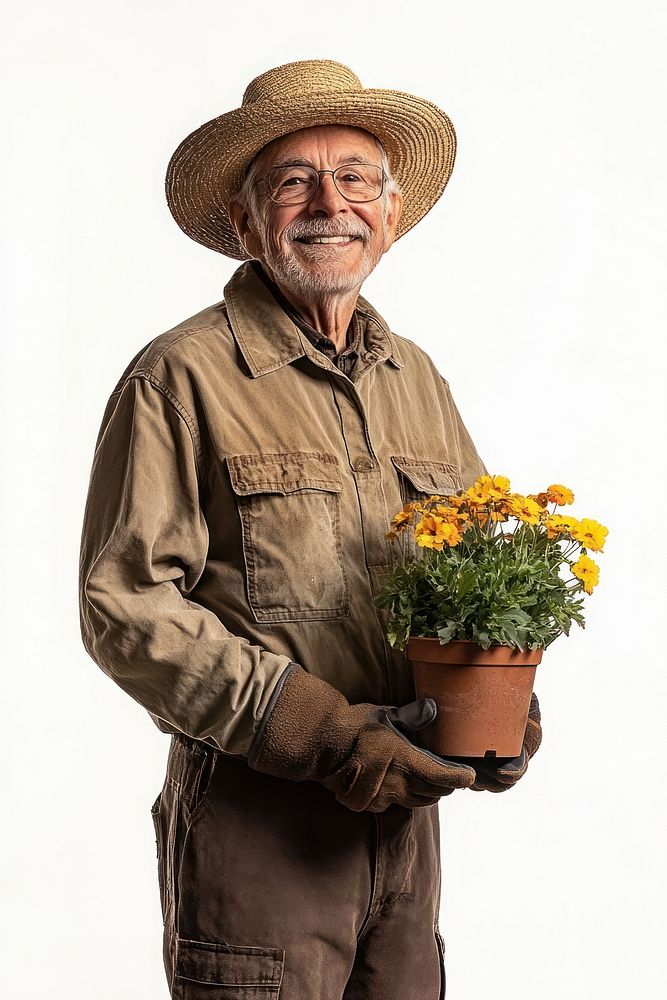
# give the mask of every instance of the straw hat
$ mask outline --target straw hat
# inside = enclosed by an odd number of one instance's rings
[[[182,141],[169,161],[166,177],[166,197],[176,222],[188,236],[207,247],[239,260],[248,258],[233,229],[225,206],[239,189],[250,161],[269,141],[299,129],[316,125],[336,124],[360,127],[376,136],[385,147],[394,176],[404,195],[404,207],[395,238],[402,236],[424,217],[441,195],[453,168],[456,146],[455,130],[446,114],[429,101],[399,91],[363,88],[357,76],[344,64],[327,60],[309,60],[280,65],[255,78],[245,90],[241,107],[203,124]]]

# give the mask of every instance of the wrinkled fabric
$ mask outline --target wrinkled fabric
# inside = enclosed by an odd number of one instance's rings
[[[152,808],[164,929],[163,957],[170,994],[174,1000],[276,998],[287,1000],[443,1000],[445,993],[444,945],[438,919],[441,884],[438,806],[410,810],[394,804],[382,813],[354,812],[341,806],[322,786],[312,781],[292,782],[253,771],[243,762],[182,736],[173,736],[164,784]]]
[[[386,611],[371,604],[398,559],[420,555],[409,538],[405,554],[385,536],[391,517],[406,501],[465,488],[486,471],[444,379],[421,347],[393,333],[368,301],[360,297],[353,321],[359,325],[358,356],[349,377],[290,319],[249,261],[238,268],[224,290],[224,299],[151,340],[128,365],[108,400],[96,444],[82,529],[80,559],[80,612],[83,643],[94,661],[149,713],[162,732],[187,734],[233,756],[245,757],[275,687],[291,660],[335,686],[351,702],[404,705],[416,698],[407,660],[385,640]]]

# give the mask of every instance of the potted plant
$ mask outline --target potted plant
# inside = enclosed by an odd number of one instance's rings
[[[558,514],[555,509],[574,502],[573,491],[557,483],[540,493],[527,495],[511,492],[508,477],[483,475],[467,490],[408,503],[393,517],[387,536],[402,547],[403,554],[374,603],[390,610],[386,633],[390,644],[405,651],[412,666],[417,697],[433,697],[438,709],[436,719],[420,733],[420,743],[444,758],[512,758],[520,754],[536,669],[544,651],[561,633],[568,634],[573,621],[585,628],[582,591],[589,595],[598,582],[599,568],[587,553],[602,551],[608,529],[594,520]],[[419,558],[406,559],[405,539],[413,531]]]

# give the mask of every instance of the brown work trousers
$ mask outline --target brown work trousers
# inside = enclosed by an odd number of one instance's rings
[[[171,997],[180,1000],[368,1000],[442,1000],[445,995],[444,946],[438,927],[440,876],[438,805],[410,810],[395,804],[382,813],[354,812],[339,804],[331,793],[314,781],[293,782],[255,772],[244,760],[220,753],[206,744],[173,735],[163,788],[152,808],[157,843],[159,884],[164,922],[164,961]]]

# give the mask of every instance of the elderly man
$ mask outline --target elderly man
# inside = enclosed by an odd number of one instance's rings
[[[465,488],[486,471],[443,378],[422,348],[396,335],[358,291],[383,254],[433,206],[445,187],[454,159],[454,132],[447,116],[429,102],[394,91],[364,89],[349,68],[326,60],[281,65],[251,82],[240,107],[198,128],[176,149],[167,173],[167,195],[173,215],[188,235],[214,250],[244,261],[224,289],[224,299],[157,337],[132,360],[109,398],[95,452],[81,542],[80,603],[83,640],[92,658],[172,736],[164,786],[153,807],[164,930],[164,961],[172,998],[280,997],[284,1000],[427,1000],[445,996],[444,947],[438,924],[440,893],[438,799],[460,788],[504,790],[520,779],[541,738],[539,710],[531,712],[521,757],[495,773],[437,757],[417,747],[415,733],[434,717],[434,702],[417,701],[406,658],[385,641],[385,619],[372,602],[396,558],[386,534],[391,515],[408,500]]]

